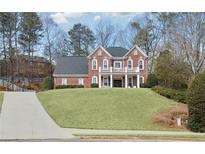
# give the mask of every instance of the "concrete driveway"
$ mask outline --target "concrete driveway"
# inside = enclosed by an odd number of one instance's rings
[[[73,138],[73,136],[69,129],[64,129],[59,127],[49,116],[45,111],[41,105],[34,92],[6,92],[4,95],[4,100],[0,117],[0,139],[6,140],[9,139],[69,139]]]

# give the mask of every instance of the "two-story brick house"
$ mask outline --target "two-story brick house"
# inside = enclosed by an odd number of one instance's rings
[[[54,77],[54,81],[55,87],[62,85],[84,85],[84,87],[91,87],[91,84],[94,83],[98,84],[99,88],[104,87],[122,87],[129,88],[127,87],[140,88],[140,83],[144,83],[146,81],[148,73],[147,67],[148,63],[148,58],[146,54],[136,45],[129,50],[119,47],[110,47],[106,49],[101,46],[97,48],[87,57],[78,56],[74,56],[62,57],[57,60],[57,64],[53,75]]]

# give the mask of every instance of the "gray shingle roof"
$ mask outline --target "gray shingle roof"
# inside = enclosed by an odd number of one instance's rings
[[[110,48],[106,48],[106,52],[107,51],[114,57],[123,57],[129,50],[126,49],[121,47],[108,47]]]
[[[69,56],[65,57],[61,57],[57,59],[57,63],[54,71],[54,74],[67,75],[81,75],[81,74],[83,75],[88,74],[88,62],[87,57],[79,56]]]

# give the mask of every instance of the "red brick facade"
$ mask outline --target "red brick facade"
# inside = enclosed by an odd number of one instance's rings
[[[63,84],[72,85],[79,85],[79,80],[83,80],[83,86],[87,88],[91,87],[92,81],[93,76],[96,76],[97,80],[97,83],[101,82],[101,86],[98,87],[102,87],[106,85],[106,82],[104,84],[104,78],[107,82],[108,80],[108,86],[113,87],[120,84],[123,87],[125,87],[126,80],[125,78],[127,77],[127,85],[133,87],[138,87],[137,82],[138,81],[144,81],[145,83],[148,75],[148,60],[147,56],[143,53],[139,47],[135,46],[124,56],[120,58],[118,57],[113,57],[102,47],[97,48],[96,50],[87,57],[88,59],[88,73],[87,77],[83,76],[63,77],[54,77],[55,86],[59,86],[62,85],[65,80],[68,80]],[[139,70],[137,73],[132,72],[131,74],[127,73],[127,76],[125,75],[126,73],[125,72],[119,73],[121,72],[114,72],[114,62],[117,61],[122,65],[121,67],[123,71],[127,69],[127,63],[129,59],[132,59],[133,63],[133,71],[135,68]],[[109,64],[108,68],[109,68],[108,72],[103,72],[103,62],[104,58],[108,60]],[[92,63],[93,59],[97,59],[97,69],[95,70],[92,69]],[[141,70],[138,69],[139,65],[139,60],[142,60],[144,64],[144,68]],[[138,80],[137,81],[137,77],[140,77],[140,79]],[[100,73],[98,71],[102,70]],[[98,78],[101,77],[101,80]],[[142,78],[145,78],[143,79],[145,80],[141,79]]]

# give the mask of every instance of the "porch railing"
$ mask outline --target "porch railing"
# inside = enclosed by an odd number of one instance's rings
[[[128,68],[126,67],[120,68],[116,68],[110,67],[106,69],[99,67],[99,72],[104,73],[129,73],[127,74],[131,73],[135,73],[139,72],[139,67]]]

